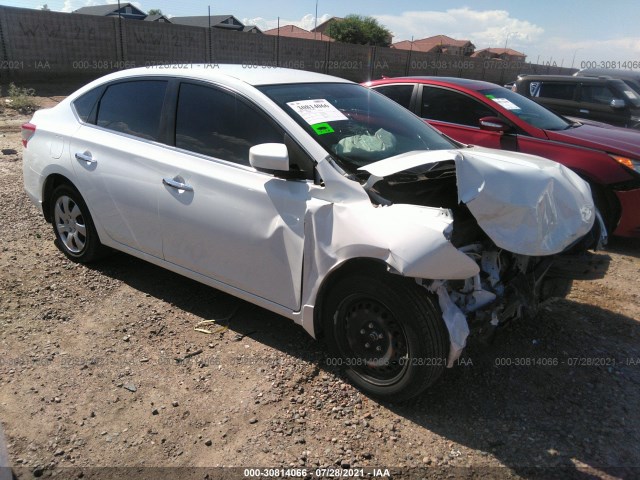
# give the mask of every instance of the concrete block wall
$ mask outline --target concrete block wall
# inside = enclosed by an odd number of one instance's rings
[[[211,62],[216,63],[228,63],[252,65],[274,65],[276,58],[276,48],[275,37],[265,35],[231,31],[229,32],[215,29],[211,29],[210,33],[211,37]]]
[[[327,73],[327,68],[330,49],[330,42],[326,42],[285,37],[275,37],[278,65],[282,67],[300,69],[322,73]]]
[[[0,84],[27,83],[88,80],[119,69],[162,64],[221,63],[243,64],[250,68],[281,66],[325,73],[358,82],[389,76],[430,75],[472,78],[503,84],[513,80],[521,73],[570,74],[576,70],[565,68],[516,62],[504,62],[445,55],[436,55],[375,47],[281,37],[187,26],[104,17],[44,11],[0,6]]]
[[[126,63],[137,66],[147,66],[167,64],[208,63],[207,43],[208,41],[206,29],[195,27],[169,24],[165,23],[136,21],[121,19],[123,34],[122,44],[123,48],[123,58]]]
[[[0,69],[0,78],[11,76],[19,78],[40,77],[54,78],[73,74],[98,76],[113,70],[119,60],[117,37],[117,19],[102,17],[82,16],[84,21],[78,21],[78,16],[62,13],[25,9],[2,7],[0,11],[0,53],[3,57],[3,64]]]

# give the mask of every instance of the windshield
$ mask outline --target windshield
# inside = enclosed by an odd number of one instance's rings
[[[498,87],[478,90],[478,92],[514,114],[524,121],[535,127],[546,130],[563,130],[572,126],[571,123],[551,111],[531,100],[521,95],[503,87]]]
[[[257,87],[276,103],[299,124],[308,131],[311,136],[347,170],[353,172],[358,168],[383,159],[412,151],[452,149],[459,146],[387,97],[355,84],[342,84],[319,83],[315,84],[294,84],[263,86]]]

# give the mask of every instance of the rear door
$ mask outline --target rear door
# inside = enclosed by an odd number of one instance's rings
[[[167,261],[294,310],[299,309],[302,273],[304,215],[311,181],[279,178],[271,174],[257,171],[249,165],[249,148],[260,143],[284,143],[285,134],[266,114],[234,92],[211,85],[194,82],[184,82],[179,85],[176,102],[174,163],[163,171],[155,173],[154,183],[164,182],[159,199],[159,211],[164,256]]]
[[[419,116],[444,133],[454,139],[464,143],[499,149],[503,147],[503,135],[499,133],[481,130],[479,124],[480,118],[488,116],[500,116],[497,112],[485,104],[466,94],[441,87],[426,85],[421,85],[417,106]]]
[[[523,85],[530,90],[525,93],[535,101],[555,112],[561,115],[580,117],[584,118],[585,112],[581,113],[579,104],[577,98],[578,82],[556,81],[547,80],[539,81],[533,80]]]
[[[628,104],[629,100],[624,98],[622,94],[615,91],[605,83],[598,84],[594,83],[583,83],[580,87],[579,96],[581,117],[614,125],[626,126],[629,115],[629,111],[628,107],[614,109],[611,105],[612,100],[616,99],[624,101]]]
[[[158,195],[160,191],[159,174],[163,171],[162,162],[168,158],[166,148],[162,144],[161,120],[168,80],[131,79],[110,84],[102,91],[99,101],[89,109],[79,101],[76,109],[84,123],[70,141],[72,161],[78,187],[90,210],[93,217],[112,241],[130,248],[162,258],[162,242],[158,220]],[[84,113],[78,112],[78,108],[87,109]]]

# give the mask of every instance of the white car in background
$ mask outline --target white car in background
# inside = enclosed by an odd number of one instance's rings
[[[282,69],[247,69],[237,65],[220,66],[196,65],[186,69],[146,68],[116,72],[88,84],[51,109],[39,110],[23,128],[24,180],[27,193],[53,227],[57,245],[70,260],[85,263],[101,258],[109,246],[229,293],[294,320],[314,337],[324,336],[332,353],[329,363],[342,366],[351,380],[368,394],[397,401],[417,396],[460,356],[470,330],[492,328],[534,310],[539,300],[554,293],[544,279],[559,253],[577,249],[594,224],[594,205],[588,185],[564,166],[533,156],[457,144],[388,98],[346,80],[310,72]]]

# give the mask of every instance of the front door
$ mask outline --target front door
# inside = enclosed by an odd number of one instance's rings
[[[304,235],[304,220],[310,185],[307,181],[278,178],[268,173],[259,172],[249,166],[249,147],[263,143],[283,143],[284,133],[265,115],[235,93],[203,84],[183,82],[179,89],[175,119],[175,150],[172,164],[156,180],[164,183],[159,200],[159,214],[161,223],[164,258],[170,262],[296,311],[300,305]]]

